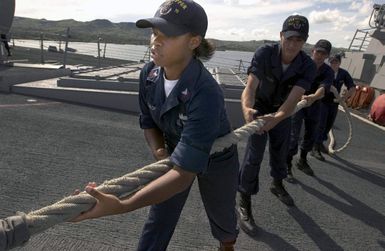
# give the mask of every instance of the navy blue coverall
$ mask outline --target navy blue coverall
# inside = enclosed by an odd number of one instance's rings
[[[325,97],[321,99],[320,110],[320,118],[318,134],[316,140],[315,144],[322,144],[322,142],[327,140],[327,135],[331,129],[333,125],[337,115],[338,111],[338,102],[334,102],[335,97],[333,93],[330,92],[325,95]],[[347,89],[355,87],[355,85],[351,76],[345,69],[339,68],[337,73],[334,78],[333,82],[333,86],[337,89],[338,93],[340,93],[342,86],[345,85]]]
[[[238,234],[235,210],[235,199],[238,182],[237,177],[239,165],[237,149],[235,144],[218,153],[209,154],[214,140],[231,132],[231,127],[226,113],[223,94],[221,88],[212,76],[198,59],[192,59],[182,74],[179,81],[166,99],[164,88],[164,69],[156,66],[152,63],[147,64],[143,69],[140,76],[140,84],[139,99],[141,112],[140,117],[140,125],[142,129],[158,128],[163,132],[170,159],[175,165],[185,170],[196,173],[200,192],[210,224],[213,236],[221,242],[226,242],[235,240]],[[138,250],[165,250],[171,238],[190,190],[188,189],[163,202],[151,207],[148,219],[144,227],[139,244]]]
[[[292,127],[290,139],[289,155],[288,159],[292,159],[293,156],[297,154],[298,150],[298,143],[300,135],[302,124],[304,121],[304,134],[303,139],[301,145],[301,151],[306,152],[310,152],[312,149],[316,139],[318,132],[318,128],[320,117],[320,105],[321,101],[317,100],[310,106],[302,109],[292,116]],[[314,94],[319,87],[324,87],[326,95],[329,91],[334,77],[334,72],[330,66],[324,63],[323,63],[318,70],[316,77],[314,81],[311,86],[310,90],[304,94],[307,95]]]
[[[286,99],[294,85],[299,86],[307,90],[312,82],[316,73],[316,67],[312,59],[301,50],[285,72],[284,73],[282,68],[280,46],[279,44],[273,44],[260,47],[255,53],[248,69],[248,74],[252,73],[260,80],[256,93],[256,98],[254,107],[257,111],[257,116],[276,112]],[[270,175],[276,179],[284,179],[287,175],[287,169],[286,158],[288,149],[291,123],[289,118],[283,120],[279,123],[267,133],[261,135],[253,134],[248,141],[244,158],[239,174],[239,185],[238,190],[243,193],[249,195],[256,194],[259,190],[259,174],[261,162],[262,162],[268,137],[269,139],[269,163],[271,168]]]

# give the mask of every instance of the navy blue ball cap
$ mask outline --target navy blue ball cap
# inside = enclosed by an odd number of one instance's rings
[[[322,51],[328,54],[330,54],[332,47],[331,43],[328,40],[322,39],[318,41],[317,42],[314,46],[314,49],[317,51]]]
[[[331,62],[336,61],[341,62],[341,55],[339,54],[335,54],[330,57],[329,58],[329,62]]]
[[[306,41],[308,37],[309,29],[309,23],[306,17],[299,15],[290,15],[284,22],[282,27],[282,31],[285,38],[289,38],[293,36],[297,36],[302,38]]]
[[[201,36],[204,38],[207,30],[208,22],[207,16],[203,8],[197,3],[191,0],[168,0],[161,5],[155,14],[152,18],[141,19],[136,22],[136,26],[139,28],[156,28],[158,29],[167,36],[177,36],[182,35],[188,33],[193,33]]]

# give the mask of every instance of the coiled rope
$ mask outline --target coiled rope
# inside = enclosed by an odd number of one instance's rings
[[[341,98],[338,92],[335,88],[330,88],[330,90],[334,95],[337,100],[342,107],[345,113],[349,128],[349,134],[346,142],[340,148],[336,149],[334,149],[336,141],[335,142],[335,137],[332,128],[329,132],[329,136],[330,140],[328,147],[328,151],[330,154],[334,154],[340,152],[346,148],[351,143],[353,132],[352,125],[351,116],[346,104]]]

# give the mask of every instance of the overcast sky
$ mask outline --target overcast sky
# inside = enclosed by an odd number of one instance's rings
[[[267,39],[272,40],[278,40],[282,24],[286,17],[292,14],[300,14],[305,16],[309,19],[310,25],[309,43],[314,44],[319,38],[328,39],[335,47],[348,47],[357,28],[367,28],[370,15],[374,3],[385,4],[385,0],[365,0],[361,1],[339,0],[213,0],[197,0],[206,10],[209,20],[209,25],[206,37],[224,40],[233,40],[242,41]],[[90,21],[96,19],[107,19],[113,22],[134,22],[140,18],[153,16],[158,7],[163,1],[159,0],[76,0],[16,0],[16,16],[36,18],[43,18],[51,20],[74,19],[80,21]]]

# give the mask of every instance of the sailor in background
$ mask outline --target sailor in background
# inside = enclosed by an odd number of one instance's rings
[[[312,51],[312,58],[317,67],[317,73],[309,91],[307,91],[303,97],[307,102],[308,106],[298,111],[292,118],[292,123],[289,152],[287,159],[288,173],[288,177],[287,181],[291,182],[293,180],[292,167],[292,162],[293,156],[297,154],[298,150],[300,134],[302,125],[304,122],[304,136],[300,148],[300,156],[298,161],[296,164],[297,168],[306,174],[312,176],[315,174],[307,162],[307,155],[312,149],[317,136],[320,113],[320,101],[328,91],[333,82],[334,74],[332,68],[324,62],[329,57],[332,46],[328,40],[320,39],[315,45]]]
[[[248,70],[247,84],[241,98],[243,115],[246,122],[250,122],[258,117],[266,121],[264,125],[257,133],[250,136],[247,145],[244,158],[239,175],[239,188],[240,200],[239,204],[240,224],[241,229],[251,235],[255,235],[257,230],[253,217],[251,207],[251,196],[257,194],[259,190],[259,173],[267,142],[269,138],[269,154],[270,174],[273,179],[269,190],[282,202],[289,206],[293,206],[294,202],[281,181],[287,176],[286,158],[289,144],[291,122],[290,117],[297,103],[313,81],[316,74],[316,66],[311,59],[302,49],[308,37],[309,25],[306,16],[294,15],[289,17],[284,21],[280,37],[280,43],[264,45],[256,50]]]
[[[330,93],[325,94],[325,97],[321,99],[320,110],[320,118],[318,134],[316,140],[313,150],[312,155],[319,160],[324,161],[325,159],[320,152],[329,153],[323,142],[327,140],[327,136],[333,125],[337,115],[338,111],[338,100],[334,96],[333,92],[328,92]],[[346,87],[347,91],[341,95],[342,100],[345,101],[355,93],[355,85],[351,76],[345,69],[340,68],[341,62],[341,54],[335,54],[329,58],[330,65],[334,72],[334,78],[332,86],[330,88],[335,88],[339,94],[343,85]]]

